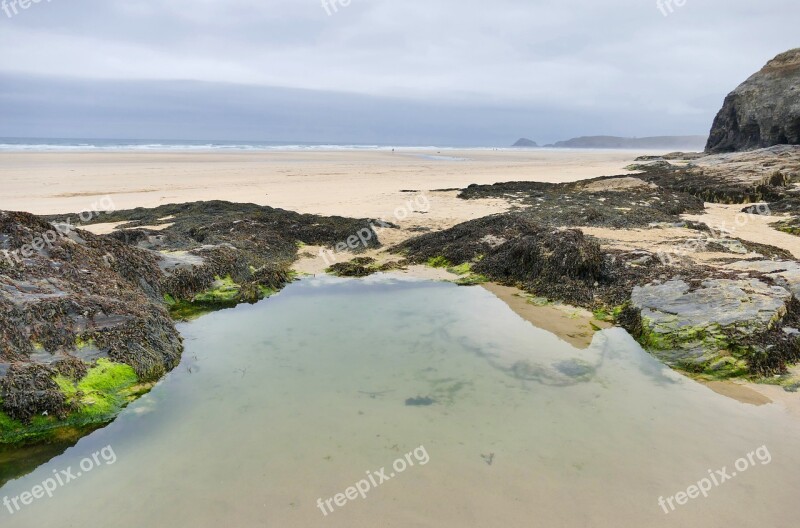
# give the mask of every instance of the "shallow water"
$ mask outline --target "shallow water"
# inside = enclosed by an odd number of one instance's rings
[[[497,527],[790,526],[800,511],[795,495],[800,486],[799,426],[777,406],[753,407],[723,397],[670,371],[648,356],[625,332],[615,329],[597,334],[591,349],[580,351],[523,320],[485,289],[379,276],[357,281],[325,278],[299,280],[268,301],[212,314],[180,328],[187,342],[182,365],[149,394],[129,407],[111,426],[90,435],[28,476],[0,488],[0,497],[14,497],[69,467],[77,474],[81,460],[111,445],[114,457],[96,459],[93,469],[13,514],[0,505],[2,527],[62,526],[277,527]],[[657,498],[672,496],[726,465],[732,474],[734,461],[765,445],[772,459],[767,465],[755,457],[753,467],[666,515]],[[427,457],[407,458],[415,464],[367,493],[324,516],[318,505],[385,466],[389,475],[394,461],[422,446]],[[436,400],[432,406],[408,406],[405,400],[418,397]]]

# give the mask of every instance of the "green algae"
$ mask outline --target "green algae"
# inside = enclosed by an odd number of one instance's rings
[[[132,367],[101,358],[80,381],[76,382],[64,376],[58,375],[54,380],[70,405],[73,409],[65,419],[59,419],[54,416],[36,416],[28,424],[12,419],[0,410],[0,444],[20,445],[59,440],[72,437],[80,436],[81,432],[112,421],[126,405],[150,389],[152,385],[141,385]]]
[[[9,433],[20,428],[24,426],[21,422],[14,420],[1,410],[0,411],[0,437],[5,437]],[[0,399],[0,407],[2,404],[2,399]]]
[[[278,293],[278,290],[265,286],[259,285],[258,287],[259,293],[261,298],[264,299],[268,298]]]
[[[551,300],[545,297],[536,296],[527,294],[524,295],[526,302],[527,303],[538,307],[551,306],[556,303]]]
[[[252,302],[265,299],[277,293],[276,289],[262,285],[257,285],[248,289],[244,288],[233,280],[230,276],[222,277],[216,276],[212,287],[196,295],[190,300],[178,299],[168,294],[164,295],[164,300],[168,307],[171,315],[174,319],[181,321],[192,321],[202,316],[222,309],[234,307],[244,302]]]
[[[753,352],[752,348],[736,346],[730,336],[717,324],[698,326],[673,327],[667,324],[656,325],[649,318],[642,316],[642,333],[638,340],[644,348],[651,351],[663,361],[675,368],[707,381],[746,377],[751,372],[747,360]]]
[[[466,262],[460,265],[449,267],[448,271],[454,274],[462,276],[467,275],[471,273],[473,264],[469,262]]]
[[[76,390],[83,395],[80,399],[81,413],[88,417],[95,417],[115,414],[127,403],[128,391],[138,383],[138,378],[132,367],[124,364],[114,363],[105,359],[100,359],[97,363],[77,385]]]
[[[87,348],[91,348],[96,346],[94,339],[84,339],[77,335],[75,342],[75,346],[77,350],[79,350]]]
[[[489,282],[489,278],[481,274],[476,274],[472,273],[468,275],[460,278],[454,283],[460,286],[470,286],[484,284]]]
[[[229,275],[223,278],[215,277],[213,287],[194,296],[193,302],[215,304],[228,304],[238,301],[241,291],[241,286],[233,281]]]
[[[447,258],[443,256],[437,256],[435,257],[431,257],[426,263],[429,267],[438,268],[450,268],[453,266]]]
[[[170,314],[173,319],[180,321],[192,321],[202,316],[220,309],[221,307],[217,305],[193,302],[191,301],[178,301],[170,306]]]
[[[760,384],[778,386],[782,388],[787,392],[795,393],[800,391],[800,373],[799,375],[796,368],[793,373],[792,371],[785,374],[776,375],[767,377],[758,377],[751,380],[754,382]]]
[[[447,267],[447,271],[461,277],[457,280],[453,282],[458,285],[463,286],[469,286],[483,284],[489,282],[489,279],[484,275],[473,272],[474,263],[467,262],[460,265]],[[433,265],[429,262],[432,267],[443,267],[438,265]],[[439,264],[439,262],[435,262],[434,264]]]

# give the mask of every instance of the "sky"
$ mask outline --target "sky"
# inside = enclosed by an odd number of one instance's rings
[[[794,0],[551,0],[21,0],[0,2],[0,136],[250,140],[300,142],[506,146],[522,136],[544,143],[584,135],[637,136],[706,134],[726,95],[778,53],[799,46],[800,1]]]

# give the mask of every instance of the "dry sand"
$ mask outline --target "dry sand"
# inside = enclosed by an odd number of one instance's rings
[[[163,152],[43,153],[0,153],[0,179],[3,183],[0,209],[28,211],[37,214],[65,213],[85,210],[101,197],[109,195],[118,209],[218,199],[236,202],[249,202],[308,213],[357,217],[388,215],[408,199],[401,190],[428,190],[464,187],[472,183],[483,184],[517,180],[560,182],[628,172],[622,169],[641,153],[630,151],[546,151],[477,150],[459,151],[402,150],[398,151],[304,151],[167,153]],[[501,209],[499,205],[459,207],[449,195],[429,211],[432,219],[464,220]]]

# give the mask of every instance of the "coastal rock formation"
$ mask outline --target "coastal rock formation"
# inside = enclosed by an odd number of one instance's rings
[[[539,146],[536,142],[526,138],[521,138],[511,147],[522,148],[535,148]]]
[[[752,76],[727,96],[721,109],[714,121],[706,148],[707,152],[713,153],[738,151],[762,148],[780,144],[800,145],[800,47],[779,55],[769,62],[757,73]]]
[[[708,155],[701,158],[690,157],[688,165],[673,165],[665,161],[657,161],[653,163],[634,166],[628,168],[645,171],[638,177],[662,188],[689,194],[708,202],[734,204],[781,200],[798,194],[792,183],[800,181],[800,146],[781,145],[753,151]]]
[[[491,216],[467,222],[441,232],[428,234],[407,241],[392,249],[407,255],[410,262],[427,263],[441,267],[457,267],[468,268],[470,272],[504,284],[519,286],[535,294],[581,306],[594,306],[596,293],[614,281],[614,267],[622,264],[622,260],[615,263],[611,254],[603,252],[597,242],[576,229],[560,229],[543,224],[522,214],[511,213]]]
[[[157,256],[128,246],[114,239],[96,236],[88,232],[55,225],[29,214],[0,212],[0,318],[0,443],[25,441],[48,435],[63,420],[72,427],[82,427],[105,420],[116,413],[130,396],[143,389],[142,384],[156,380],[177,365],[182,351],[182,343],[166,309],[153,298],[160,290],[161,273]]]
[[[156,255],[135,249],[113,239],[94,235],[86,231],[67,229],[62,231],[43,220],[30,214],[0,212],[0,231],[3,243],[4,258],[0,262],[0,304],[3,308],[0,323],[3,339],[0,343],[0,376],[12,364],[29,361],[59,369],[62,363],[70,364],[75,358],[92,361],[102,357],[111,357],[122,362],[129,362],[143,380],[155,379],[176,365],[181,349],[180,341],[166,310],[155,303],[148,293],[160,294],[161,273]],[[48,242],[36,243],[37,238]]]
[[[604,177],[576,182],[560,184],[536,182],[512,182],[489,185],[472,185],[462,191],[458,197],[466,199],[501,198],[523,207],[525,216],[543,225],[558,227],[587,226],[599,226],[620,228],[645,227],[653,223],[666,222],[680,222],[680,214],[700,214],[704,209],[703,200],[683,192],[665,189],[646,181],[641,177],[621,176],[617,177]]]
[[[695,284],[679,279],[634,287],[631,297],[631,305],[640,311],[641,329],[640,340],[663,361],[686,370],[715,373],[724,376],[746,375],[750,370],[760,370],[760,357],[781,353],[776,347],[790,352],[784,361],[796,361],[800,356],[795,337],[791,332],[777,333],[781,347],[773,340],[760,338],[776,325],[785,325],[792,301],[792,293],[780,286],[770,285],[756,279],[709,279]]]

